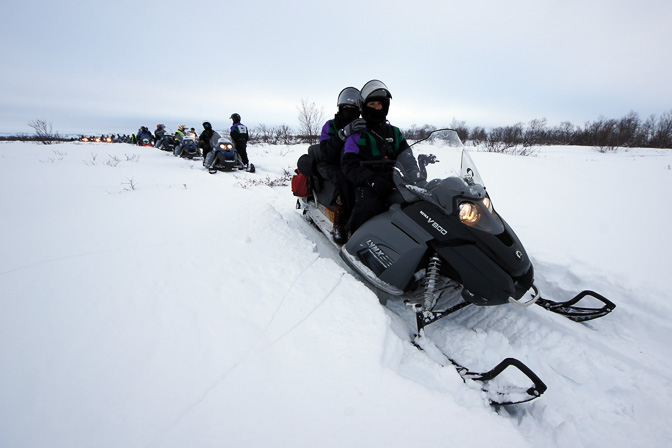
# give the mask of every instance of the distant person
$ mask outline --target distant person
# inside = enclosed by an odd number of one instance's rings
[[[211,143],[211,139],[214,134],[211,123],[206,121],[202,125],[204,129],[200,135],[198,140],[198,146],[202,149],[203,155],[203,164],[205,167],[205,160],[207,155],[212,149]]]
[[[246,149],[249,136],[246,126],[241,123],[241,118],[239,114],[235,113],[230,116],[233,122],[233,124],[230,130],[230,136],[235,145],[236,150],[241,157],[243,163],[249,170],[249,162]]]
[[[182,124],[178,126],[178,130],[175,133],[174,137],[177,144],[181,143],[182,139],[187,135],[185,134],[186,126]]]
[[[156,142],[157,147],[159,143],[166,133],[165,126],[164,124],[157,124],[157,127],[154,133],[156,141]]]
[[[151,132],[146,126],[142,126],[139,131],[137,141],[138,145],[144,146],[144,140],[147,139],[148,144],[152,144],[151,143],[153,139],[153,136]]]

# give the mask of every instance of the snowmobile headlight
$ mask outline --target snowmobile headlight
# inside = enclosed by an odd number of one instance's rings
[[[483,203],[486,209],[492,213],[493,212],[493,208],[490,199],[486,197],[486,198],[483,199]]]
[[[472,226],[476,225],[479,221],[481,217],[481,213],[480,209],[476,204],[469,202],[464,202],[459,205],[459,217],[461,222],[466,225]]]
[[[226,149],[226,145],[222,143],[223,144],[218,145],[220,146],[220,149],[224,150]]]

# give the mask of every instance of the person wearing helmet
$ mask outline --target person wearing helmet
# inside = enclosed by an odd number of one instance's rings
[[[178,126],[178,130],[176,131],[174,135],[175,145],[180,145],[182,141],[185,136],[185,132],[186,126],[182,124]]]
[[[333,240],[339,244],[343,244],[347,241],[345,226],[349,218],[354,200],[352,188],[342,172],[340,163],[345,141],[352,134],[363,131],[366,127],[364,119],[358,118],[360,114],[358,104],[360,91],[353,87],[346,87],[338,94],[337,105],[338,110],[333,119],[327,121],[323,126],[320,138],[320,150],[317,163],[317,168],[320,175],[328,179],[335,184],[334,193],[330,204],[334,213],[333,222]]]
[[[359,105],[361,114],[366,126],[365,130],[353,133],[346,138],[341,164],[345,178],[355,186],[355,203],[347,229],[352,232],[373,216],[386,210],[387,198],[394,188],[392,177],[393,165],[381,163],[387,160],[395,160],[398,154],[410,147],[399,129],[386,121],[392,96],[384,83],[378,80],[371,80],[364,85],[360,91]],[[362,162],[381,161],[380,165],[362,164]]]
[[[239,114],[233,113],[230,117],[234,123],[230,129],[230,136],[235,145],[236,150],[239,154],[243,163],[247,167],[249,168],[249,162],[246,149],[249,138],[248,130],[245,125],[241,123],[241,118]]]
[[[149,141],[153,140],[154,136],[152,134],[146,126],[141,126],[141,127],[138,132],[137,137],[137,144],[141,146],[143,145],[143,141],[146,137]]]
[[[157,126],[154,132],[155,139],[154,142],[154,147],[158,148],[161,146],[162,140],[166,132],[165,129],[165,125],[161,124],[157,124]]]
[[[199,148],[201,148],[203,153],[203,164],[205,167],[205,160],[208,153],[212,150],[211,143],[210,144],[211,139],[214,134],[211,123],[206,121],[202,124],[204,131],[200,134],[198,144]]]
[[[138,129],[138,132],[135,137],[135,142],[136,142],[138,146],[142,146],[142,141],[144,138],[153,139],[154,137],[147,127],[148,126],[140,126],[140,129]]]

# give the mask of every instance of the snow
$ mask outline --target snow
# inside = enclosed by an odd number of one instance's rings
[[[289,186],[271,187],[253,180],[273,180],[292,168],[305,147],[253,145],[247,151],[258,172],[208,174],[199,162],[185,161],[155,149],[119,144],[58,144],[4,143],[0,152],[0,447],[393,447],[424,446],[667,447],[672,436],[672,349],[672,309],[669,288],[672,213],[665,195],[672,191],[672,151],[634,148],[605,154],[588,147],[541,147],[531,158],[472,151],[495,207],[519,235],[535,265],[537,282],[543,296],[564,301],[583,289],[594,289],[618,304],[613,314],[581,325],[536,307],[467,308],[426,328],[438,346],[472,370],[487,370],[506,357],[517,357],[533,369],[549,387],[547,393],[531,403],[493,408],[475,384],[465,384],[451,366],[444,367],[409,343],[410,329],[346,268],[331,245],[297,213]],[[424,143],[417,146],[436,155],[449,149]]]

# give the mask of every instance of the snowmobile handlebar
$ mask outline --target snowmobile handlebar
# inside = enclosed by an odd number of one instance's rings
[[[378,160],[362,161],[360,162],[360,166],[372,167],[384,167],[393,166],[396,162],[395,160],[387,159],[380,159],[382,160]]]

